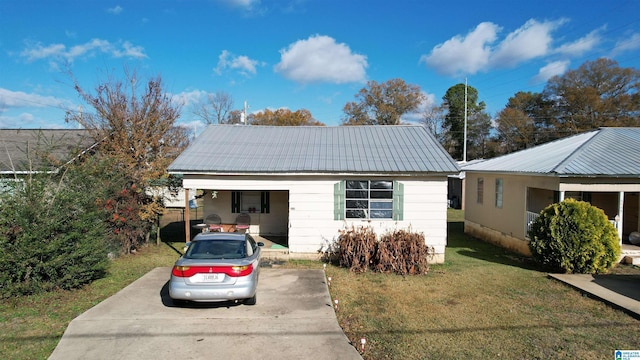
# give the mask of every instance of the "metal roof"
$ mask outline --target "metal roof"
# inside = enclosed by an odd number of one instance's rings
[[[176,173],[374,173],[456,173],[460,170],[455,162],[424,126],[410,125],[388,126],[341,126],[335,127],[313,126],[254,126],[232,125],[210,125],[204,131],[168,168],[169,172]]]
[[[464,171],[552,174],[566,176],[604,176],[627,177],[640,177],[640,128],[601,128],[599,129],[558,140],[475,164],[462,166]]]
[[[67,129],[0,129],[0,173],[6,174],[21,173],[26,173],[45,170],[51,170],[57,166],[70,160],[82,150],[87,149],[95,143],[87,130]]]

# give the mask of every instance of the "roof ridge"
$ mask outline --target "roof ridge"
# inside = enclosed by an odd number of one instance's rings
[[[584,149],[593,142],[596,137],[600,134],[603,129],[599,127],[599,129],[594,130],[574,135],[576,136],[585,135],[590,133],[594,133],[589,138],[577,147],[567,156],[554,167],[549,172],[559,173],[563,171],[569,163],[575,159],[582,151]]]

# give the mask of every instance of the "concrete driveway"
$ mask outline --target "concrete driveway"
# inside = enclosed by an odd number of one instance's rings
[[[271,359],[363,359],[349,342],[337,322],[323,272],[319,270],[302,270],[262,268],[258,287],[257,306],[237,305],[233,303],[198,305],[187,307],[174,307],[168,296],[167,284],[170,274],[170,268],[156,268],[124,289],[74,319],[69,325],[50,359],[246,359],[250,358]]]

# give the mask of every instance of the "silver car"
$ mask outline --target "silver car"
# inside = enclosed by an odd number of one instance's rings
[[[188,301],[203,302],[234,301],[242,301],[248,305],[254,305],[256,301],[256,292],[260,269],[259,265],[262,242],[257,242],[248,234],[220,232],[199,233],[188,245],[184,254],[176,262],[172,270],[169,286],[169,295],[175,302]]]

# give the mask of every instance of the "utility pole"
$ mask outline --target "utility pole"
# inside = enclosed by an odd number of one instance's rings
[[[246,116],[247,110],[247,102],[245,99],[244,103],[244,107],[242,115],[242,121],[244,125],[247,125],[247,114]]]
[[[464,135],[463,154],[463,162],[466,163],[467,159],[467,79],[465,76],[465,83],[464,104]]]

